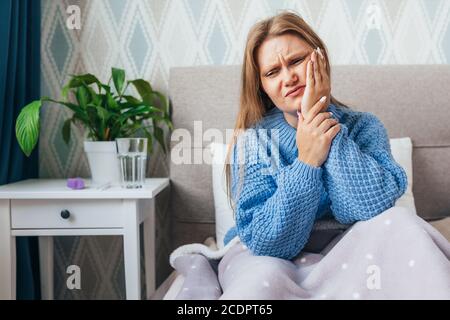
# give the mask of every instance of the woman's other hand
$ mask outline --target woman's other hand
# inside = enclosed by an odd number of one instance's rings
[[[303,162],[312,166],[319,167],[326,161],[333,140],[340,130],[340,126],[338,121],[332,117],[332,113],[328,112],[321,112],[326,104],[326,96],[323,96],[309,111],[299,114],[296,137],[296,141],[298,150],[298,159]]]

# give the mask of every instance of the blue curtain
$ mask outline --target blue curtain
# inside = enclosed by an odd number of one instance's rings
[[[15,137],[15,121],[22,107],[40,96],[40,0],[0,0],[0,7],[0,185],[30,178],[38,178],[38,155],[36,150],[28,159],[21,151]],[[17,237],[17,299],[40,299],[38,244],[36,237]]]

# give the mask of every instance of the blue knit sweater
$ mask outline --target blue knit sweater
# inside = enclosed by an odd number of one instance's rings
[[[359,112],[331,104],[328,108],[340,122],[341,130],[333,140],[327,160],[318,168],[298,160],[298,150],[296,144],[296,130],[287,123],[282,112],[277,108],[270,110],[260,122],[240,136],[233,150],[231,167],[232,177],[231,190],[235,206],[236,226],[229,230],[224,239],[225,245],[237,234],[241,241],[256,255],[272,256],[291,260],[303,249],[309,238],[315,220],[328,215],[333,216],[340,223],[351,224],[357,221],[367,220],[394,206],[396,200],[406,191],[407,179],[405,172],[393,159],[386,130],[378,118],[371,113]],[[239,174],[244,178],[239,180]]]

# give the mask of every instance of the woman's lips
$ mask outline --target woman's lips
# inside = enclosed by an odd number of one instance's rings
[[[299,88],[295,91],[287,95],[287,97],[296,97],[304,93],[305,87],[306,86],[303,86]]]

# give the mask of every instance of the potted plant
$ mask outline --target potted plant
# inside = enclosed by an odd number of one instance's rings
[[[39,114],[43,101],[53,102],[66,107],[73,111],[72,117],[66,120],[62,129],[63,138],[66,143],[70,142],[71,130],[71,125],[77,123],[83,125],[87,131],[88,140],[84,141],[84,147],[87,154],[92,176],[93,184],[98,184],[108,182],[119,183],[119,167],[115,142],[115,138],[133,137],[137,135],[145,136],[148,140],[148,154],[153,152],[152,146],[155,138],[166,154],[164,134],[161,124],[165,124],[173,131],[173,126],[170,118],[169,105],[165,96],[159,92],[152,89],[150,83],[142,79],[126,81],[125,71],[117,68],[112,68],[112,73],[108,83],[102,83],[93,74],[72,75],[68,83],[62,89],[62,101],[57,101],[47,97],[34,101],[23,108],[16,121],[16,137],[21,148],[28,157],[37,144],[40,128]],[[134,87],[140,96],[138,97],[127,94],[127,90],[130,85]],[[68,98],[71,93],[72,103]]]

